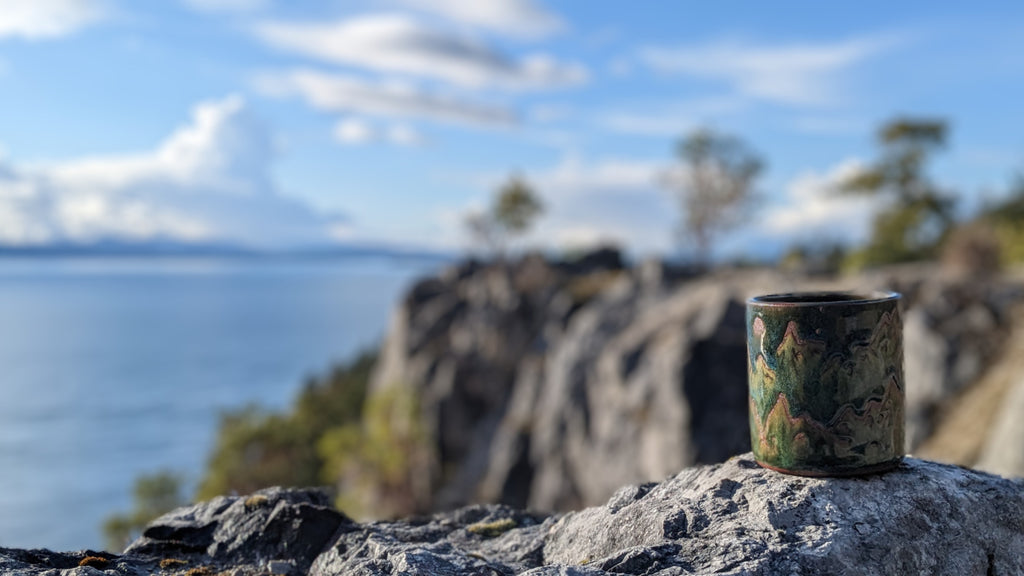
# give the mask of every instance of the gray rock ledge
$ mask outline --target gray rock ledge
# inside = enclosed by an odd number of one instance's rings
[[[474,506],[419,519],[358,524],[330,508],[324,495],[316,491],[268,489],[249,497],[225,497],[177,510],[156,520],[121,556],[86,551],[70,553],[0,549],[0,572],[28,574],[232,574],[401,575],[459,576],[524,574],[532,576],[625,574],[671,576],[698,574],[765,575],[821,574],[878,575],[898,574],[993,575],[1024,574],[1024,483],[965,469],[909,458],[892,473],[852,479],[816,479],[787,476],[759,468],[748,453],[718,465],[690,468],[663,482],[623,487],[603,506],[556,516],[534,515],[502,506]],[[86,555],[100,557],[89,566],[77,567]]]

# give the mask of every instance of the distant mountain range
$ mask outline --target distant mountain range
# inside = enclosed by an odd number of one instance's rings
[[[375,244],[320,245],[274,249],[223,243],[187,243],[164,240],[133,242],[114,240],[104,240],[88,243],[54,243],[42,245],[0,245],[0,257],[213,257],[236,258],[365,258],[369,257],[420,260],[452,261],[458,258],[457,253],[402,246]]]

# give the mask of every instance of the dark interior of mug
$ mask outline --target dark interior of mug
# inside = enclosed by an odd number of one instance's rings
[[[876,291],[867,291],[863,292],[813,292],[777,294],[758,296],[750,299],[750,303],[763,304],[795,305],[810,304],[834,304],[858,302],[876,302],[900,298],[899,294],[894,292]]]

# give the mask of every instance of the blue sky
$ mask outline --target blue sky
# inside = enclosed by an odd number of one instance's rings
[[[946,118],[951,124],[950,146],[933,163],[935,179],[959,193],[965,214],[984,196],[999,197],[1024,159],[1024,9],[1011,4],[855,3],[623,2],[514,0],[365,0],[311,2],[270,0],[0,0],[0,243],[25,245],[106,238],[233,242],[275,248],[326,242],[387,243],[446,249],[465,247],[464,215],[487,204],[493,190],[515,170],[537,188],[548,210],[525,243],[558,250],[617,240],[639,253],[671,251],[678,213],[670,193],[656,184],[671,164],[674,141],[698,125],[741,135],[769,165],[758,185],[763,199],[753,219],[721,239],[719,255],[766,255],[795,240],[862,240],[875,207],[868,199],[835,198],[830,185],[874,157],[873,133],[879,123],[901,113]]]

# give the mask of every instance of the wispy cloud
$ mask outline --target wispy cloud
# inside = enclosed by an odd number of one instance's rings
[[[712,123],[721,116],[730,115],[740,111],[747,106],[744,99],[732,96],[727,97],[698,99],[673,103],[666,105],[639,104],[614,110],[603,112],[597,120],[598,124],[614,132],[663,138],[676,138],[700,125]]]
[[[208,12],[249,12],[258,10],[264,8],[269,4],[269,0],[182,0],[186,6],[199,11]]]
[[[103,18],[107,12],[105,4],[99,0],[0,0],[0,38],[14,36],[29,39],[39,39],[60,37],[74,32]]]
[[[658,161],[614,158],[591,162],[585,161],[579,157],[569,156],[552,168],[531,174],[532,181],[548,195],[567,196],[577,196],[603,192],[612,192],[630,194],[647,194],[656,188],[659,176],[665,169],[665,163]]]
[[[280,195],[267,171],[275,152],[265,127],[246,110],[243,99],[232,97],[197,105],[190,123],[176,131],[154,150],[136,154],[90,158],[44,166],[16,166],[0,161],[0,243],[19,245],[62,241],[87,242],[104,239],[132,240],[169,239],[181,241],[225,241],[257,246],[282,246],[329,241],[340,219],[323,216],[299,201]]]
[[[755,44],[740,42],[719,42],[701,45],[674,47],[648,47],[640,51],[639,59],[653,69],[664,73],[689,75],[720,80],[731,86],[736,93],[752,98],[794,105],[817,105],[834,103],[839,97],[838,83],[840,74],[849,68],[896,45],[900,41],[894,37],[867,37],[838,42],[785,44]]]
[[[387,117],[420,118],[482,126],[507,126],[515,123],[514,115],[507,109],[498,106],[469,102],[446,95],[426,91],[406,82],[390,82],[374,83],[354,76],[321,72],[307,69],[300,69],[287,72],[262,74],[256,77],[255,84],[262,92],[274,96],[300,96],[317,109],[334,112],[366,114]]]
[[[404,5],[440,15],[453,21],[516,37],[529,38],[537,38],[544,37],[564,29],[565,25],[561,18],[532,0],[474,0],[468,2],[464,0],[399,0]]]
[[[329,62],[389,73],[401,73],[442,80],[466,87],[477,88],[493,87],[511,89],[549,89],[580,84],[587,79],[585,67],[578,64],[560,62],[546,55],[534,55],[516,59],[501,54],[477,38],[459,32],[432,27],[405,14],[376,14],[330,23],[299,23],[265,22],[256,26],[255,31],[258,37],[271,46]]]
[[[372,126],[367,122],[361,119],[355,118],[350,118],[342,120],[335,124],[333,131],[334,138],[344,144],[357,145],[371,142],[377,138],[376,132]]]
[[[798,131],[810,134],[821,135],[854,135],[863,134],[873,129],[873,125],[867,119],[844,116],[801,116],[792,120],[792,126]]]
[[[547,205],[546,215],[531,236],[531,240],[551,248],[585,248],[608,243],[614,243],[641,253],[664,251],[671,246],[673,228],[677,215],[671,198],[657,183],[666,166],[658,160],[627,158],[610,158],[591,160],[570,156],[548,169],[526,174],[529,180],[543,196]]]
[[[422,145],[425,141],[424,137],[416,130],[407,124],[394,124],[382,129],[361,118],[346,118],[335,124],[333,135],[338,142],[348,145],[359,145],[380,142],[388,143],[399,146],[415,146]]]
[[[786,194],[780,204],[766,210],[760,220],[760,227],[769,235],[804,240],[825,239],[849,241],[862,241],[867,237],[872,214],[877,207],[877,199],[862,195],[845,195],[840,193],[837,185],[864,169],[864,163],[851,159],[838,164],[824,173],[809,171],[797,176],[785,188]]]

